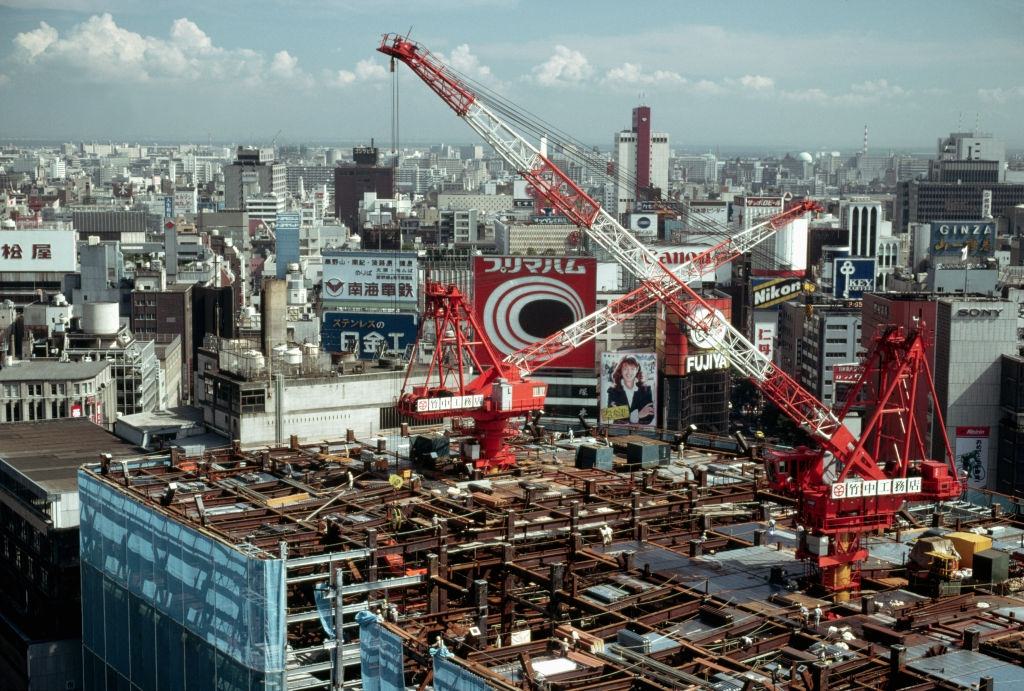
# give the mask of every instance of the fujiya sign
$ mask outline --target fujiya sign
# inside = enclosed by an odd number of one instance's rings
[[[922,480],[919,476],[886,480],[848,480],[844,482],[836,482],[831,485],[831,499],[849,499],[876,496],[901,495],[916,494],[920,493],[922,488]]]
[[[688,355],[686,358],[686,372],[690,373],[728,369],[729,367],[729,361],[725,356],[714,352],[710,352],[696,355]]]
[[[472,395],[427,398],[422,398],[418,400],[416,406],[417,412],[428,412],[454,410],[475,409],[483,406],[484,397],[482,394]]]

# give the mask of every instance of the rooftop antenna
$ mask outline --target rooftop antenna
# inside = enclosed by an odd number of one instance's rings
[[[957,129],[958,132],[962,131],[963,127],[963,112],[959,110],[958,114],[958,118]]]
[[[862,154],[866,156],[868,151],[868,125],[865,123],[864,128],[863,143]]]
[[[979,132],[980,132],[980,112],[976,110],[976,119],[974,133],[976,137]]]

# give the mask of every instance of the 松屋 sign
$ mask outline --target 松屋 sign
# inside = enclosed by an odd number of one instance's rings
[[[921,477],[910,477],[882,480],[849,480],[842,482],[831,483],[831,499],[848,499],[877,496],[916,494],[921,493],[922,481]]]
[[[0,273],[11,272],[38,272],[71,273],[77,271],[76,230],[21,229],[0,231]]]

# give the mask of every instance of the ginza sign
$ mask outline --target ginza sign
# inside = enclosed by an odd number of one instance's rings
[[[909,477],[886,480],[848,480],[844,482],[836,482],[831,485],[831,499],[847,499],[876,496],[915,494],[921,493],[922,481],[921,477]]]

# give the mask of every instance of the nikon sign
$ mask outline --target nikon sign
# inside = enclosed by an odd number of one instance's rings
[[[766,309],[794,299],[800,295],[803,285],[802,279],[796,278],[776,278],[752,286],[752,304],[755,309]]]

